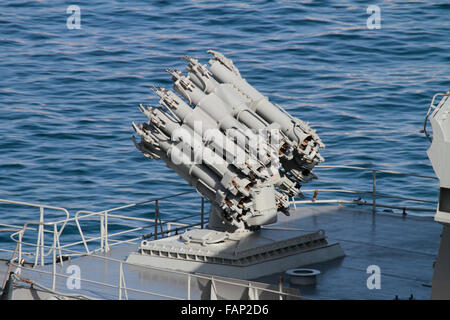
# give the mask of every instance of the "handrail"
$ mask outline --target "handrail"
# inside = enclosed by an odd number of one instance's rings
[[[377,197],[381,197],[408,201],[437,204],[437,201],[433,201],[392,195],[381,193],[377,193],[376,189],[377,173],[383,173],[396,175],[409,176],[434,180],[438,180],[438,178],[434,176],[430,176],[407,173],[388,170],[370,168],[353,166],[335,165],[318,165],[316,169],[325,168],[336,168],[356,170],[367,171],[372,173],[372,191],[360,191],[341,189],[327,189],[301,190],[304,192],[324,192],[346,193],[361,194],[372,194],[372,203],[359,201],[337,200],[331,200],[317,201],[313,196],[313,200],[297,201],[293,198],[291,202],[296,208],[296,204],[315,203],[345,203],[363,205],[372,205],[372,212],[375,213],[377,207],[381,207],[395,209],[402,209],[405,216],[407,210],[429,212],[435,212],[435,209],[421,208],[403,206],[403,207],[384,204],[377,204]],[[431,216],[430,214],[425,216]]]
[[[9,200],[5,199],[0,199],[1,204],[2,203],[9,204],[14,204],[32,207],[37,207],[41,209],[48,209],[58,211],[62,211],[66,214],[66,219],[57,221],[57,222],[61,222],[64,224],[63,225],[60,230],[59,234],[61,234],[63,231],[68,221],[70,221],[70,214],[68,210],[62,207],[59,207],[42,204],[38,204],[20,201]],[[43,220],[40,222],[44,222]]]
[[[18,226],[12,226],[16,229],[11,236],[14,241],[18,240],[13,238],[18,235],[18,231],[22,231],[22,238],[26,230],[38,230],[38,237],[37,241],[38,245],[36,249],[35,258],[35,265],[37,265],[39,257],[41,258],[41,265],[44,265],[44,257],[48,256],[51,252],[51,249],[46,253],[43,252],[44,244],[44,233],[54,233],[52,231],[45,229],[45,226],[53,226],[61,224],[61,225],[58,229],[57,241],[59,244],[59,239],[67,224],[74,221],[78,224],[78,219],[79,211],[76,216],[71,218],[69,211],[65,208],[47,205],[14,200],[0,199],[0,203],[10,204],[40,208],[40,222],[27,222],[22,227]],[[107,228],[107,215],[103,214],[106,213],[157,201],[176,197],[187,194],[193,193],[196,191],[188,191],[165,196],[148,200],[141,201],[121,206],[112,208],[99,212],[89,212],[93,215],[100,215],[101,219],[105,219],[104,224]],[[63,219],[53,221],[48,224],[46,221],[44,213],[44,209],[63,211],[66,217]],[[152,222],[152,219],[148,219],[122,216],[116,216],[119,218]],[[83,238],[83,234],[79,225],[78,225],[81,237]],[[38,228],[29,227],[32,225],[37,225]],[[82,239],[81,243],[86,243],[86,239]],[[186,216],[176,220],[186,219]],[[0,226],[10,226],[2,223]],[[23,242],[23,244],[29,245],[31,244]],[[128,232],[137,231],[135,230],[129,230]],[[65,246],[75,245],[73,243]],[[79,218],[81,219],[86,217],[86,216]],[[115,215],[111,215],[110,216],[115,217]],[[105,234],[107,235],[107,229]]]
[[[372,192],[370,191],[358,191],[354,190],[336,189],[308,189],[306,190],[302,190],[303,193],[308,192],[331,192],[342,193],[361,194],[372,194]],[[439,202],[435,201],[434,201],[419,199],[403,197],[399,196],[395,196],[387,194],[380,193],[376,193],[377,196],[382,197],[403,200],[429,203],[433,204],[437,204]]]
[[[130,204],[117,207],[109,209],[103,210],[101,211],[105,211],[110,212],[120,210],[131,207],[135,206],[149,203],[163,200],[176,197],[187,194],[195,193],[197,191],[193,190],[190,190],[192,191],[181,192],[181,193],[165,196],[159,198],[149,199],[151,200],[146,200]]]
[[[109,211],[107,210],[96,212],[89,211],[85,210],[81,210],[76,212],[75,217],[73,218],[77,226],[80,235],[82,240],[76,244],[83,244],[87,253],[90,253],[87,243],[91,241],[101,240],[101,250],[106,249],[104,250],[108,251],[107,244],[109,237],[115,236],[140,230],[151,227],[156,227],[158,223],[155,223],[154,219],[133,217],[124,216],[120,215],[108,214]],[[137,227],[132,229],[110,234],[107,233],[107,221],[108,217],[122,219],[139,221],[152,223],[152,225],[140,227]],[[79,220],[94,216],[100,216],[100,218],[104,217],[104,220],[101,220],[101,225],[104,225],[101,228],[101,233],[100,237],[91,238],[87,240],[83,232]],[[202,213],[187,216],[168,221],[159,220],[159,226],[170,224],[175,224],[177,221],[189,219],[195,217],[201,216]],[[167,230],[158,232],[151,234],[157,236],[176,231],[180,229],[193,227],[198,225],[202,223],[196,223],[198,224],[185,225],[181,228],[173,230]],[[86,214],[83,217],[82,214]],[[154,201],[159,201],[157,200],[151,200]]]
[[[16,204],[25,206],[36,207],[42,207],[44,208],[56,210],[63,211],[68,215],[69,215],[69,213],[67,209],[60,207],[53,206],[42,204],[38,204],[20,201],[10,200],[4,199],[0,199],[0,202],[10,204]]]
[[[366,171],[385,173],[397,175],[413,176],[414,177],[425,178],[438,180],[438,178],[434,176],[428,176],[420,175],[409,173],[400,172],[389,170],[377,169],[362,167],[353,166],[333,165],[319,165],[315,167],[316,169],[323,168],[335,168],[350,169]]]
[[[60,229],[57,236],[57,240],[59,243],[59,238],[69,220],[70,215],[68,210],[64,208],[60,207],[52,206],[48,205],[31,203],[27,202],[10,200],[4,199],[0,199],[0,203],[21,205],[31,207],[38,207],[40,210],[40,222],[43,223],[45,220],[44,209],[47,209],[64,212],[66,216]],[[44,234],[46,231],[44,227],[44,224],[39,224],[38,231],[38,237],[37,242],[40,246],[36,248],[35,261],[35,265],[38,265],[39,255],[41,258],[41,265],[45,264],[44,263],[44,257],[50,254],[50,249],[47,254],[44,254],[44,246],[43,248],[45,237],[44,239]]]

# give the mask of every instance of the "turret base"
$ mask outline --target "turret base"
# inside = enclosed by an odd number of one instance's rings
[[[328,243],[324,230],[313,232],[304,232],[289,230],[279,230],[263,229],[254,232],[246,231],[231,233],[217,231],[206,229],[189,230],[181,236],[175,236],[153,241],[143,240],[138,252],[129,254],[127,262],[187,272],[196,272],[242,279],[252,279],[279,272],[283,272],[288,269],[331,260],[341,257],[345,255],[339,243]]]

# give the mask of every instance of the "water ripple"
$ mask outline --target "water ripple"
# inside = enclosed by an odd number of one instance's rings
[[[147,160],[135,149],[131,139],[131,122],[143,120],[136,104],[156,105],[159,100],[148,90],[151,84],[171,85],[164,67],[185,68],[181,55],[196,56],[205,63],[209,57],[205,51],[212,48],[222,51],[232,59],[250,83],[277,103],[315,127],[327,146],[323,153],[329,163],[377,167],[433,175],[426,153],[427,143],[420,132],[427,106],[433,94],[450,89],[450,44],[448,39],[450,6],[447,1],[415,1],[413,7],[406,1],[381,1],[382,29],[369,31],[366,27],[366,3],[359,1],[257,1],[246,3],[231,1],[225,4],[203,1],[127,1],[80,1],[82,29],[69,31],[66,27],[66,2],[59,0],[17,1],[0,5],[0,134],[0,187],[1,197],[42,202],[76,209],[98,209],[191,189],[179,177],[160,162]],[[317,180],[316,185],[331,183],[340,187],[367,188],[350,182],[346,171],[337,171],[336,175]],[[170,207],[164,214],[177,216],[185,214]],[[429,187],[424,196],[435,198],[435,189]],[[18,213],[14,219],[22,222],[31,217]],[[401,193],[408,194],[400,181],[395,187]],[[190,195],[185,198],[190,202],[196,196]],[[367,177],[362,173],[354,177]]]

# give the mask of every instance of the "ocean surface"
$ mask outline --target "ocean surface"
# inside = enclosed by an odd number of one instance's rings
[[[205,52],[210,48],[220,51],[232,59],[248,82],[293,115],[309,122],[327,146],[322,152],[327,164],[359,166],[434,176],[426,151],[430,144],[422,133],[424,118],[433,94],[450,90],[450,3],[446,1],[289,1],[212,2],[207,1],[41,1],[3,1],[0,8],[0,198],[46,204],[66,208],[73,214],[78,210],[100,210],[186,191],[193,189],[160,161],[146,159],[133,145],[131,121],[141,122],[147,119],[139,111],[138,104],[158,105],[158,100],[149,85],[171,86],[170,77],[164,70],[168,67],[184,70],[185,62],[179,58],[188,54],[206,64],[210,56]],[[436,200],[438,188],[436,180],[400,176],[391,178],[379,173],[376,191],[395,195]],[[307,190],[322,187],[371,191],[371,172],[324,168],[315,170],[319,179],[304,186]],[[0,205],[0,222],[20,225],[39,218],[39,210]],[[164,219],[181,217],[194,212],[191,205],[199,203],[199,197],[194,192],[160,209]],[[378,4],[381,20],[378,29],[368,28],[368,6]],[[80,7],[80,29],[70,29],[66,20],[74,14],[66,11],[70,4]],[[133,216],[153,218],[153,211],[149,208],[123,213]],[[319,199],[343,197],[339,194],[320,194]],[[9,240],[7,234],[0,232],[0,242]]]

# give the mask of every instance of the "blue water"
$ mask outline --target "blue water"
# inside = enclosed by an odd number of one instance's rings
[[[366,25],[368,1],[253,1],[246,3],[228,1],[223,4],[204,1],[42,1],[1,2],[0,14],[0,197],[66,207],[71,213],[81,209],[96,210],[192,189],[161,162],[146,159],[133,145],[131,121],[145,121],[137,107],[139,103],[155,105],[159,102],[148,87],[154,84],[170,87],[170,77],[163,69],[170,67],[184,69],[183,55],[195,56],[205,64],[209,58],[206,49],[218,49],[231,58],[249,83],[294,115],[311,123],[327,146],[323,153],[327,164],[354,165],[428,175],[434,175],[426,154],[429,143],[420,132],[429,103],[434,93],[450,90],[450,4],[446,1],[376,1],[381,10],[381,29],[368,29]],[[304,188],[323,186],[370,189],[371,175],[344,170],[321,170],[317,181]],[[390,188],[382,191],[408,196],[436,198],[436,181],[397,178],[380,184]],[[11,210],[3,204],[0,208],[0,222],[20,224],[38,218],[38,212]],[[72,3],[81,8],[81,29],[68,30],[66,9]],[[161,213],[175,217],[186,215],[189,210],[169,210]],[[152,212],[129,212],[133,215],[152,217]],[[197,199],[196,195],[186,195],[186,201]]]

